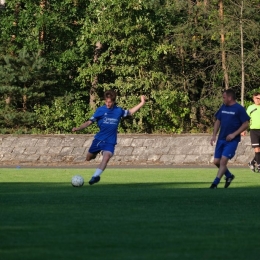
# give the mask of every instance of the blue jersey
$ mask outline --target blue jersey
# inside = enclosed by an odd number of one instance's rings
[[[122,117],[125,117],[129,115],[129,111],[127,110],[123,110],[122,108],[115,105],[111,108],[107,108],[105,105],[98,108],[90,119],[93,122],[97,122],[97,124],[100,130],[95,136],[95,139],[109,143],[115,145],[117,142],[117,132],[118,126]]]
[[[235,105],[227,106],[223,104],[217,112],[215,116],[220,122],[220,130],[219,134],[218,139],[222,140],[226,140],[226,137],[234,132],[239,129],[241,125],[245,122],[250,120],[250,117],[248,116],[244,107],[237,103],[233,104]],[[241,140],[240,134],[233,139],[239,141]]]

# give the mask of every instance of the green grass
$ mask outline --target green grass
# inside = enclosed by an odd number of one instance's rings
[[[91,186],[87,183],[93,173],[93,169],[17,169],[0,169],[0,259],[7,260],[27,259],[40,260],[58,259],[123,260],[129,260],[200,259],[259,259],[260,251],[260,174],[253,173],[248,169],[238,168],[230,170],[237,176],[229,189],[224,189],[224,179],[217,190],[211,190],[209,187],[216,174],[216,170],[212,168],[189,168],[119,169],[108,168],[102,175],[100,183]],[[83,175],[86,182],[82,188],[73,188],[70,183],[71,177],[77,174]]]

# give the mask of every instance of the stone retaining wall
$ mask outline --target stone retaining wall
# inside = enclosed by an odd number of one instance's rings
[[[204,165],[212,164],[214,148],[210,144],[211,136],[206,134],[196,135],[166,135],[132,134],[130,135],[118,134],[118,142],[114,155],[108,165]],[[18,165],[39,166],[87,165],[96,165],[101,161],[101,155],[90,162],[86,162],[85,159],[88,149],[93,139],[93,135],[77,134],[69,135],[0,135],[0,166]],[[238,148],[236,156],[230,162],[236,165],[246,165],[249,160],[253,157],[254,153],[251,147],[249,135],[242,138]]]

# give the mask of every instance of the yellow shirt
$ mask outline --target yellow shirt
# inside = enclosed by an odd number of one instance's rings
[[[260,105],[258,106],[254,104],[250,105],[247,109],[247,113],[250,117],[250,129],[259,129],[260,131]]]

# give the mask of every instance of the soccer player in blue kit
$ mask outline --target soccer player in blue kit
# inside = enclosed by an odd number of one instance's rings
[[[217,141],[215,149],[214,158],[214,163],[218,168],[217,176],[210,187],[212,189],[216,189],[223,175],[225,175],[226,182],[225,183],[224,188],[228,188],[235,176],[231,174],[227,167],[228,160],[232,159],[235,154],[238,144],[241,140],[241,136],[240,134],[248,128],[250,118],[247,114],[245,108],[236,102],[236,97],[235,93],[232,89],[228,89],[223,92],[223,104],[220,108],[215,115],[216,119],[214,126],[213,135],[210,142],[212,146],[216,141],[216,137],[219,130],[220,130]]]
[[[105,104],[97,109],[92,117],[87,121],[80,126],[72,129],[73,132],[81,130],[96,122],[100,130],[95,136],[87,154],[86,159],[88,161],[95,159],[98,153],[102,152],[103,157],[101,162],[96,170],[89,183],[91,185],[100,181],[100,176],[107,166],[110,159],[114,154],[115,146],[117,142],[117,132],[118,128],[121,118],[126,117],[132,115],[142,107],[144,106],[146,98],[142,94],[141,98],[141,102],[137,105],[129,110],[125,110],[115,104],[116,98],[116,92],[112,90],[109,90],[104,93]]]

